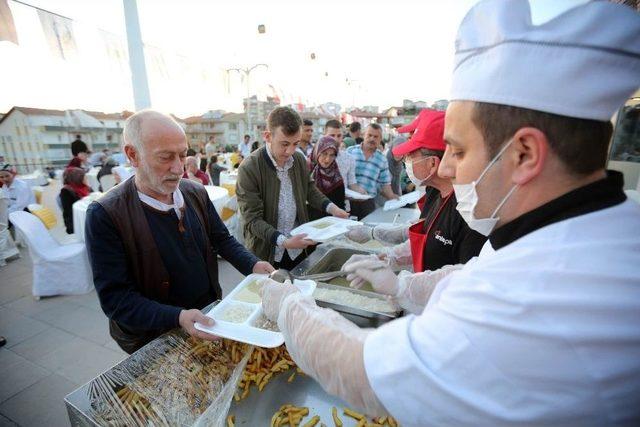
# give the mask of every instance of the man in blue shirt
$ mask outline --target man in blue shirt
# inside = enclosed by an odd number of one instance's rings
[[[375,203],[374,198],[380,193],[387,199],[396,199],[399,197],[391,190],[391,177],[386,157],[378,150],[382,139],[382,129],[380,125],[376,123],[371,123],[366,129],[363,142],[359,145],[348,148],[346,152],[356,160],[356,179],[358,184],[368,192],[373,198],[365,201],[352,201],[351,206],[351,214],[361,219],[375,210]]]

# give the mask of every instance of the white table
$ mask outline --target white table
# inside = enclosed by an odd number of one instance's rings
[[[420,217],[420,211],[416,208],[401,208],[389,211],[385,211],[381,208],[377,208],[376,210],[362,219],[361,221],[370,225],[393,223],[397,214],[397,218],[395,222],[397,225],[414,223]]]
[[[112,173],[117,173],[120,178],[120,182],[124,182],[127,179],[135,174],[135,170],[136,169],[131,166],[124,166],[120,165],[122,166],[117,166],[112,168]]]
[[[225,188],[211,185],[207,185],[205,188],[208,194],[210,199],[214,206],[217,212],[221,216],[222,214],[222,210],[225,204],[229,199],[229,191]]]
[[[102,193],[92,193],[92,194],[76,202],[72,206],[72,212],[74,228],[74,233],[80,242],[85,242],[85,237],[84,232],[86,217],[86,212],[90,204],[99,197]]]
[[[227,184],[235,186],[237,182],[237,179],[238,175],[236,171],[231,172],[227,171],[224,171],[220,173],[220,185],[222,185]]]
[[[99,182],[97,176],[100,169],[100,167],[92,167],[85,175],[87,179],[87,183],[92,189],[92,190],[96,192],[99,191]]]
[[[17,175],[16,178],[20,179],[26,182],[30,187],[39,186],[44,186],[48,185],[48,176],[41,171],[37,170],[29,174],[21,175]]]

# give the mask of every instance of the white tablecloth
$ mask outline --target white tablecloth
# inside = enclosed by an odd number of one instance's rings
[[[84,242],[85,239],[84,232],[86,216],[86,212],[90,204],[96,197],[88,196],[76,202],[72,206],[73,219],[74,229],[74,233],[79,240],[79,241]]]
[[[230,184],[235,186],[237,182],[237,172],[230,172],[224,171],[220,173],[220,185],[229,184]]]
[[[229,199],[229,193],[227,189],[222,187],[207,185],[205,188],[218,214],[222,216],[222,210],[225,204]]]
[[[97,176],[98,173],[100,169],[100,167],[92,167],[85,175],[87,179],[87,184],[91,187],[93,191],[99,191],[99,182]]]
[[[30,187],[39,186],[44,186],[48,185],[48,176],[41,171],[39,170],[32,173],[23,175],[17,175],[16,178],[20,179],[26,182]]]
[[[117,166],[112,169],[112,173],[113,172],[117,173],[121,180],[120,182],[124,182],[127,179],[135,174],[135,168],[134,168],[130,166]]]

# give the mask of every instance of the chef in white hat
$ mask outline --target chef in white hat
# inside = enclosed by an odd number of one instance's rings
[[[527,0],[484,0],[475,5],[462,22],[457,36],[452,92],[445,125],[446,150],[438,175],[450,177],[454,185],[460,213],[472,229],[488,236],[495,251],[486,251],[436,284],[422,313],[401,318],[374,330],[360,328],[330,310],[317,307],[313,299],[296,292],[293,287],[267,283],[263,289],[263,306],[268,317],[277,320],[293,359],[326,389],[370,414],[390,413],[404,426],[449,425],[497,426],[508,425],[640,425],[640,206],[624,197],[622,175],[605,169],[612,126],[609,118],[640,85],[640,16],[630,8],[601,0],[577,6],[541,25],[533,26]]]

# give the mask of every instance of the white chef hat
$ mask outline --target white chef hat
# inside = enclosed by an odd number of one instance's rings
[[[451,100],[467,100],[515,106],[572,117],[608,121],[632,93],[640,87],[640,15],[628,7],[604,1],[595,1],[575,7],[539,26],[533,25],[528,0],[482,0],[470,10],[460,25],[457,36]]]

